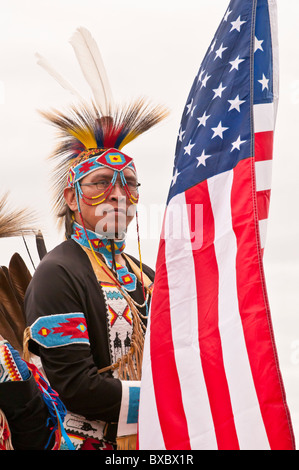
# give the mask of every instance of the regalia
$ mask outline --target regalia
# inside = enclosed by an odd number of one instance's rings
[[[45,58],[37,53],[37,61],[70,95],[74,102],[65,110],[40,111],[41,116],[57,130],[57,145],[50,157],[55,166],[52,173],[53,191],[53,211],[61,228],[63,214],[65,221],[65,239],[70,263],[66,263],[65,271],[73,272],[72,262],[82,264],[82,283],[91,269],[100,288],[106,312],[108,357],[98,369],[99,374],[110,374],[124,382],[139,381],[141,377],[141,365],[149,302],[153,287],[153,277],[142,264],[137,205],[139,197],[138,189],[126,180],[125,171],[129,169],[137,177],[135,162],[124,150],[125,146],[165,118],[169,112],[162,106],[153,106],[142,97],[125,106],[115,105],[107,75],[98,46],[89,32],[84,28],[79,28],[70,40],[81,69],[92,93],[91,99],[83,98],[73,85],[54,69]],[[19,337],[12,344],[24,359],[44,396],[53,422],[56,448],[86,448],[86,441],[90,445],[106,431],[100,423],[98,430],[96,423],[74,413],[69,413],[59,397],[35,366],[31,367],[34,348],[33,344],[46,348],[58,347],[73,344],[91,344],[93,332],[86,329],[93,322],[81,312],[45,315],[19,327]],[[89,230],[85,225],[81,210],[82,204],[100,207],[107,199],[119,179],[131,204],[135,207],[139,260],[127,255],[125,251],[125,231],[113,237]],[[94,171],[107,168],[113,172],[111,182],[95,195],[90,197],[81,185],[83,178]],[[79,220],[75,220],[74,215],[67,208],[64,197],[65,187],[75,190]],[[136,434],[128,435],[117,435],[117,449],[136,449]],[[59,249],[47,255],[40,231],[36,236],[42,264],[52,257],[59,259]],[[29,292],[27,302],[30,306],[31,290],[27,288],[32,277],[27,273],[27,282],[22,291],[23,309],[25,292]],[[137,283],[142,286],[142,298],[133,298]],[[115,257],[120,253],[125,260],[125,265],[119,264]],[[133,385],[130,391],[130,400],[137,391]],[[11,343],[11,339],[3,329],[3,336]],[[22,266],[23,272],[27,266]]]

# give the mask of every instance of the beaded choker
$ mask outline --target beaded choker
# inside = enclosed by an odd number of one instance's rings
[[[125,250],[125,240],[112,240],[102,237],[98,234],[88,229],[85,229],[75,221],[73,224],[73,233],[71,236],[72,239],[82,246],[90,249],[90,243],[95,252],[101,254],[108,267],[115,270],[118,280],[125,290],[130,292],[135,290],[137,280],[136,275],[128,271],[127,267],[116,262],[114,263],[114,258],[112,252],[113,250],[115,255],[120,254]]]

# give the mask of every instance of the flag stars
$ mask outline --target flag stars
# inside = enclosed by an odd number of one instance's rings
[[[263,73],[262,79],[257,81],[260,83],[261,83],[262,87],[262,91],[264,91],[264,89],[269,89],[269,79],[266,78],[264,74]]]
[[[187,109],[187,114],[186,112],[187,116],[191,111],[193,103],[193,97],[190,103],[186,105]]]
[[[182,128],[180,128],[178,136],[178,139],[182,142],[185,132],[185,131],[182,130]]]
[[[210,49],[209,54],[214,51],[214,50],[217,40],[215,39],[213,43],[211,45]]]
[[[240,135],[236,141],[232,143],[232,147],[231,152],[236,149],[239,150],[240,150],[240,145],[246,142],[246,140],[242,141]]]
[[[197,167],[200,165],[202,165],[206,166],[206,159],[211,157],[213,155],[207,155],[206,156],[205,151],[204,149],[201,155],[202,156],[196,157],[198,161],[196,168]]]
[[[210,116],[211,115],[206,116],[206,110],[203,115],[200,117],[196,119],[199,121],[198,127],[202,126],[206,127],[206,123],[208,119]]]
[[[240,112],[240,105],[246,102],[245,100],[241,100],[240,101],[239,96],[238,94],[234,100],[228,100],[229,104],[230,102],[230,107],[228,111],[235,109],[239,112]]]
[[[264,51],[262,45],[262,44],[264,41],[265,40],[260,40],[256,37],[255,36],[255,41],[254,52],[256,52],[258,50]]]
[[[215,52],[215,56],[214,60],[216,60],[218,58],[222,59],[222,55],[223,53],[227,48],[228,47],[223,47],[223,43],[222,43],[218,50]]]
[[[222,122],[220,121],[217,127],[212,129],[214,132],[212,139],[218,136],[219,137],[222,139],[223,139],[223,132],[224,132],[230,128],[224,127],[222,126]]]
[[[229,7],[224,17],[224,21],[227,22],[228,21],[228,17],[232,12],[232,10],[230,10]]]
[[[239,56],[233,61],[228,62],[231,64],[231,68],[229,72],[230,72],[235,69],[238,70],[239,70],[239,66],[241,62],[242,63],[245,59],[240,59],[240,56]]]
[[[207,72],[205,76],[202,80],[202,83],[201,88],[204,87],[206,87],[207,83],[207,82],[211,76],[207,75],[209,74]]]
[[[214,93],[213,101],[216,97],[220,97],[221,99],[223,91],[228,87],[224,87],[223,88],[222,83],[221,83],[217,89],[213,89]]]
[[[191,150],[194,146],[196,144],[191,144],[191,140],[190,140],[188,145],[184,147],[185,152],[184,153],[184,154],[188,153],[186,154],[191,155]]]
[[[245,21],[241,21],[241,17],[239,15],[238,19],[232,22],[231,23],[232,27],[230,31],[230,32],[234,30],[237,30],[239,33],[242,25],[243,24],[247,22]]]
[[[176,169],[174,174],[172,178],[172,182],[171,186],[174,186],[176,184],[178,176],[180,175],[180,171],[179,173],[177,169]]]
[[[193,97],[191,101],[187,106],[188,109],[186,114],[188,115],[190,113],[191,116],[193,116],[194,111],[197,105],[193,106]]]
[[[201,70],[199,73],[198,78],[198,82],[197,83],[200,81],[202,81],[202,77],[205,72],[205,70]]]

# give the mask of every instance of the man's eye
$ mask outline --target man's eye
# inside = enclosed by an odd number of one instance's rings
[[[127,181],[127,185],[131,188],[136,188],[137,187],[137,183],[133,181]]]

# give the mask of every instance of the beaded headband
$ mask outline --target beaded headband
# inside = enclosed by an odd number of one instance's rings
[[[136,169],[132,158],[126,155],[120,151],[112,148],[101,153],[101,149],[93,149],[86,152],[78,164],[75,165],[70,168],[67,179],[67,187],[74,187],[75,183],[79,181],[88,174],[98,169],[104,168],[108,168],[114,171],[120,172],[127,168],[131,169],[136,175]]]

